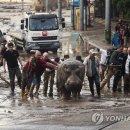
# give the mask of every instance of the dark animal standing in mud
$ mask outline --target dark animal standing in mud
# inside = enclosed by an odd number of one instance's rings
[[[71,95],[72,92],[72,97],[74,97],[75,98],[80,96],[80,92],[82,88],[83,80],[84,82],[85,67],[81,62],[76,60],[71,59],[67,59],[69,60],[65,60],[61,65],[59,65],[57,72],[57,85],[58,93],[64,98],[69,99]]]

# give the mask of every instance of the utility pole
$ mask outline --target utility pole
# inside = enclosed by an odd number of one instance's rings
[[[22,10],[21,8],[22,11],[22,15],[24,12],[24,0],[21,0],[22,4],[21,2],[22,6]]]
[[[110,12],[111,6],[111,0],[105,0],[105,37],[106,43],[111,43],[111,10]]]
[[[80,31],[84,31],[84,0],[80,0]]]
[[[87,16],[88,18],[87,13],[87,7],[88,5],[87,0],[84,0],[84,22],[85,20],[84,26],[85,32],[87,29],[87,21],[88,23]]]
[[[59,21],[61,24],[62,14],[62,1],[60,0],[58,0],[58,13]]]
[[[91,6],[90,8],[91,4],[90,6],[90,0],[88,0],[88,26],[91,26],[91,21],[90,14],[90,10]]]
[[[49,8],[48,10],[49,6],[48,8],[49,2],[49,0],[46,0],[46,12],[49,12]]]
[[[75,30],[75,25],[74,14],[75,16],[74,11],[74,0],[72,1],[71,10],[71,22],[73,30]]]

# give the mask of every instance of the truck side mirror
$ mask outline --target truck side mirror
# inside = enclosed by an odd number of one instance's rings
[[[61,22],[64,22],[65,20],[65,18],[61,18]]]
[[[28,29],[28,19],[26,17],[26,21],[25,28]]]
[[[62,28],[65,28],[65,22],[62,23]]]
[[[25,29],[24,28],[24,24],[21,24],[21,30]]]
[[[22,25],[24,22],[23,18],[21,21]]]
[[[61,18],[62,29],[63,28],[65,28],[65,18]]]

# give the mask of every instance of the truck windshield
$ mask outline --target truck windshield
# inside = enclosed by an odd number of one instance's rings
[[[38,18],[30,18],[30,23],[29,27],[30,25],[30,30],[33,31],[37,31],[52,30],[57,30],[58,28],[58,22],[57,18],[48,18],[44,19]]]

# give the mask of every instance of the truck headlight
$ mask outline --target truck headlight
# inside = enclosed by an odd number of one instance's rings
[[[59,46],[60,45],[59,42],[55,42],[54,44],[55,46]]]
[[[31,47],[35,47],[36,45],[36,43],[31,43],[30,45]]]
[[[27,46],[33,47],[36,46],[36,43],[34,43],[29,42],[28,41]]]

